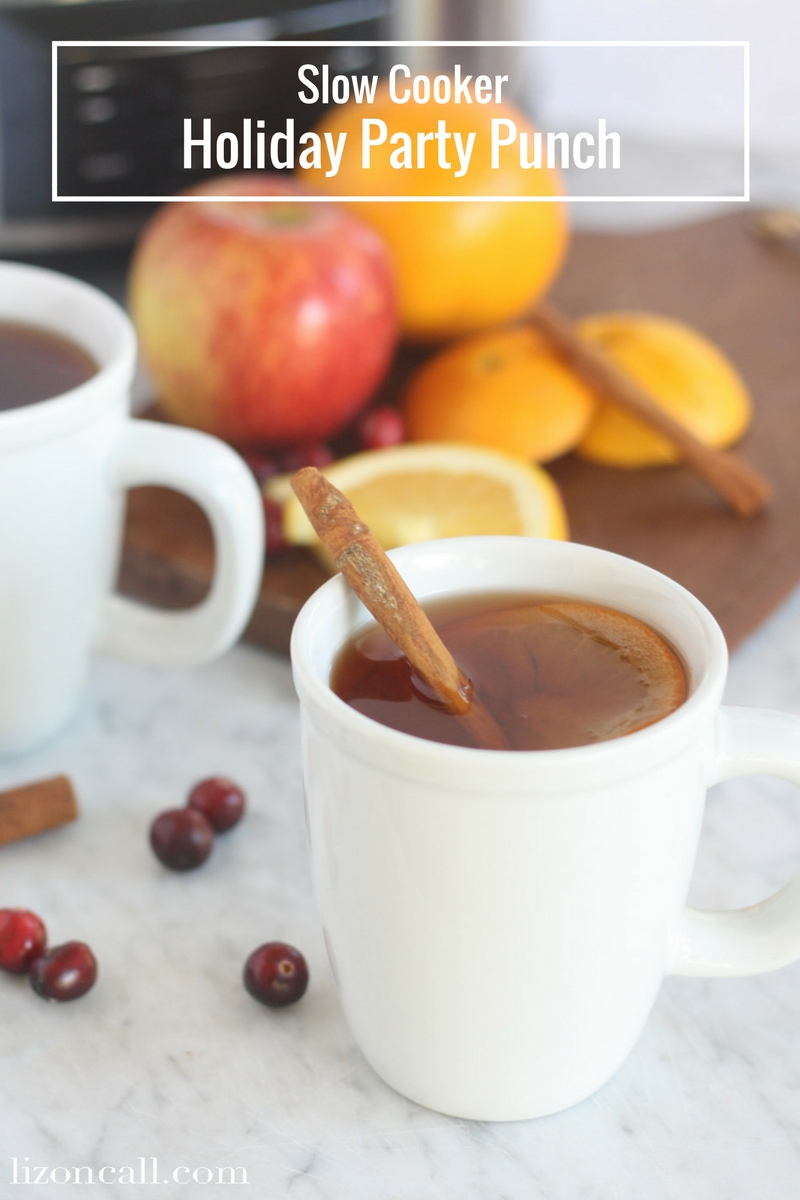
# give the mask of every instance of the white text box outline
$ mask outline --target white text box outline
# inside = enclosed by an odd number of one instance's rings
[[[739,48],[743,50],[744,134],[744,186],[742,195],[680,196],[572,196],[568,195],[536,196],[410,196],[406,195],[370,196],[317,195],[293,197],[293,201],[308,202],[503,203],[748,203],[750,199],[750,40],[695,41],[671,40],[625,40],[516,41],[512,40],[436,41],[294,40],[279,41],[149,40],[87,40],[53,41],[51,65],[52,115],[51,164],[52,201],[70,203],[203,203],[221,200],[244,203],[285,201],[285,196],[268,195],[258,196],[203,195],[109,196],[57,195],[57,55],[60,47],[99,48],[181,48],[206,49],[259,47],[316,48],[595,48]]]

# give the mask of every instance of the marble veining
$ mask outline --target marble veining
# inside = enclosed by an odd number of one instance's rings
[[[20,979],[0,978],[0,1197],[70,1194],[127,1197],[144,1169],[152,1197],[253,1195],[262,1200],[683,1200],[783,1200],[797,1194],[800,1177],[800,964],[763,977],[735,980],[667,979],[641,1040],[614,1079],[592,1098],[568,1112],[534,1122],[488,1125],[449,1119],[408,1103],[379,1081],[358,1053],[342,1019],[311,896],[302,822],[297,706],[286,662],[241,646],[219,662],[195,671],[157,671],[98,661],[81,710],[58,738],[34,753],[0,762],[0,787],[65,770],[76,781],[84,813],[76,825],[0,851],[0,905],[29,905],[45,917],[53,943],[77,937],[91,942],[100,962],[99,984],[85,999],[62,1007],[44,1005]],[[727,784],[711,792],[691,900],[709,906],[751,903],[787,879],[800,853],[800,806],[789,785],[751,778]],[[245,824],[219,840],[207,866],[187,876],[170,875],[151,856],[145,833],[153,814],[183,801],[189,784],[213,771],[231,773],[247,788],[252,804]],[[733,656],[729,702],[800,711],[800,591]],[[277,937],[298,944],[309,960],[312,984],[302,1004],[279,1013],[260,1008],[244,993],[240,980],[244,958],[257,944]],[[25,1192],[12,1183],[13,1158],[19,1172],[61,1169]],[[218,1168],[245,1168],[248,1186],[220,1183]],[[74,1182],[77,1167],[93,1168],[94,1188]]]

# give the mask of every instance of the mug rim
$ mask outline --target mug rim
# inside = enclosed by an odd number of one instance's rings
[[[729,659],[724,635],[713,615],[692,593],[665,574],[625,556],[578,543],[542,539],[484,535],[408,544],[388,553],[399,569],[414,555],[453,553],[469,554],[513,552],[520,541],[551,548],[544,552],[623,565],[640,579],[668,593],[693,615],[703,629],[707,649],[702,672],[685,701],[673,712],[650,725],[622,737],[574,747],[539,750],[497,750],[458,746],[430,741],[384,725],[355,710],[332,691],[327,680],[323,681],[311,657],[312,627],[332,605],[345,602],[349,589],[340,574],[325,582],[304,604],[293,626],[290,655],[296,688],[305,709],[310,701],[317,715],[321,715],[329,731],[334,726],[341,745],[354,755],[391,770],[390,759],[401,762],[394,773],[410,776],[433,770],[447,788],[449,771],[459,775],[458,787],[471,787],[470,769],[476,769],[475,790],[485,790],[483,771],[490,769],[511,779],[532,774],[532,763],[551,786],[566,768],[609,774],[633,773],[644,755],[651,763],[677,752],[686,742],[698,736],[699,720],[720,704]],[[362,618],[365,610],[350,592]],[[469,590],[455,588],[451,594],[469,594]],[[687,656],[683,646],[675,645],[686,662]],[[359,625],[351,622],[348,637]],[[342,647],[343,642],[334,650],[331,660]],[[363,623],[373,620],[367,613]]]
[[[33,265],[0,260],[0,294],[6,284],[22,283],[40,288],[43,296],[61,293],[74,304],[93,309],[114,331],[115,339],[106,362],[98,364],[98,370],[80,385],[51,397],[0,412],[0,451],[33,441],[45,440],[87,423],[117,399],[121,389],[127,388],[132,378],[136,359],[136,337],[131,321],[120,305],[100,289],[64,273]],[[15,313],[13,303],[7,312],[0,296],[0,321],[16,322],[63,336],[74,342],[97,360],[97,351],[74,333],[66,333],[45,319],[33,319],[25,312]]]

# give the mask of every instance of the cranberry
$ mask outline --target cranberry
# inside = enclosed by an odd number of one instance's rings
[[[259,484],[262,484],[278,473],[278,466],[274,457],[261,451],[255,450],[242,451],[242,456]]]
[[[399,410],[388,406],[376,406],[362,415],[357,422],[356,427],[357,436],[362,447],[370,450],[390,447],[403,442],[406,436],[404,419]]]
[[[188,806],[204,815],[217,833],[225,832],[239,822],[245,810],[245,794],[234,782],[225,777],[219,776],[205,779],[194,786],[188,798]]]
[[[322,468],[334,461],[335,455],[331,448],[325,443],[312,443],[301,443],[284,450],[280,458],[280,466],[282,471],[286,473],[293,473],[303,467],[310,466]]]
[[[72,941],[51,949],[35,960],[30,969],[30,981],[35,992],[44,998],[56,1001],[68,1001],[78,998],[90,990],[97,978],[97,962],[90,948],[82,942]]]
[[[214,831],[206,816],[192,807],[165,811],[155,818],[150,829],[150,841],[155,854],[164,865],[174,870],[185,871],[198,867],[210,856],[214,841]]]
[[[280,1007],[291,1004],[300,999],[306,990],[308,982],[308,969],[303,955],[292,946],[279,942],[272,942],[263,945],[254,951],[247,960],[244,971],[244,983],[247,990],[254,998],[271,1007]]]
[[[265,496],[263,500],[266,534],[266,545],[268,554],[279,553],[287,548],[287,543],[284,535],[282,510],[281,505],[270,498]]]
[[[34,960],[42,954],[46,945],[46,929],[41,919],[32,912],[21,909],[1,909],[0,914],[0,969],[16,974],[26,974]]]

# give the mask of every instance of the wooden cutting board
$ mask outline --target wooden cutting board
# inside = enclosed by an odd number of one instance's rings
[[[731,647],[755,628],[800,579],[800,255],[790,247],[764,243],[752,235],[753,212],[740,211],[697,224],[635,235],[576,234],[567,265],[551,298],[570,315],[613,309],[647,309],[687,321],[719,344],[739,367],[753,392],[756,412],[754,424],[739,449],[773,483],[776,497],[769,512],[749,522],[733,516],[694,476],[681,467],[633,472],[594,466],[569,455],[549,466],[564,496],[574,540],[628,555],[673,577],[697,595],[718,618]],[[206,593],[213,563],[212,541],[205,517],[190,501],[164,489],[146,488],[130,494],[120,586],[127,595],[175,609],[194,603]],[[293,550],[267,563],[258,603],[245,637],[269,649],[286,653],[292,624],[301,604],[326,576],[308,552]],[[393,395],[418,354],[402,356],[386,390]]]

